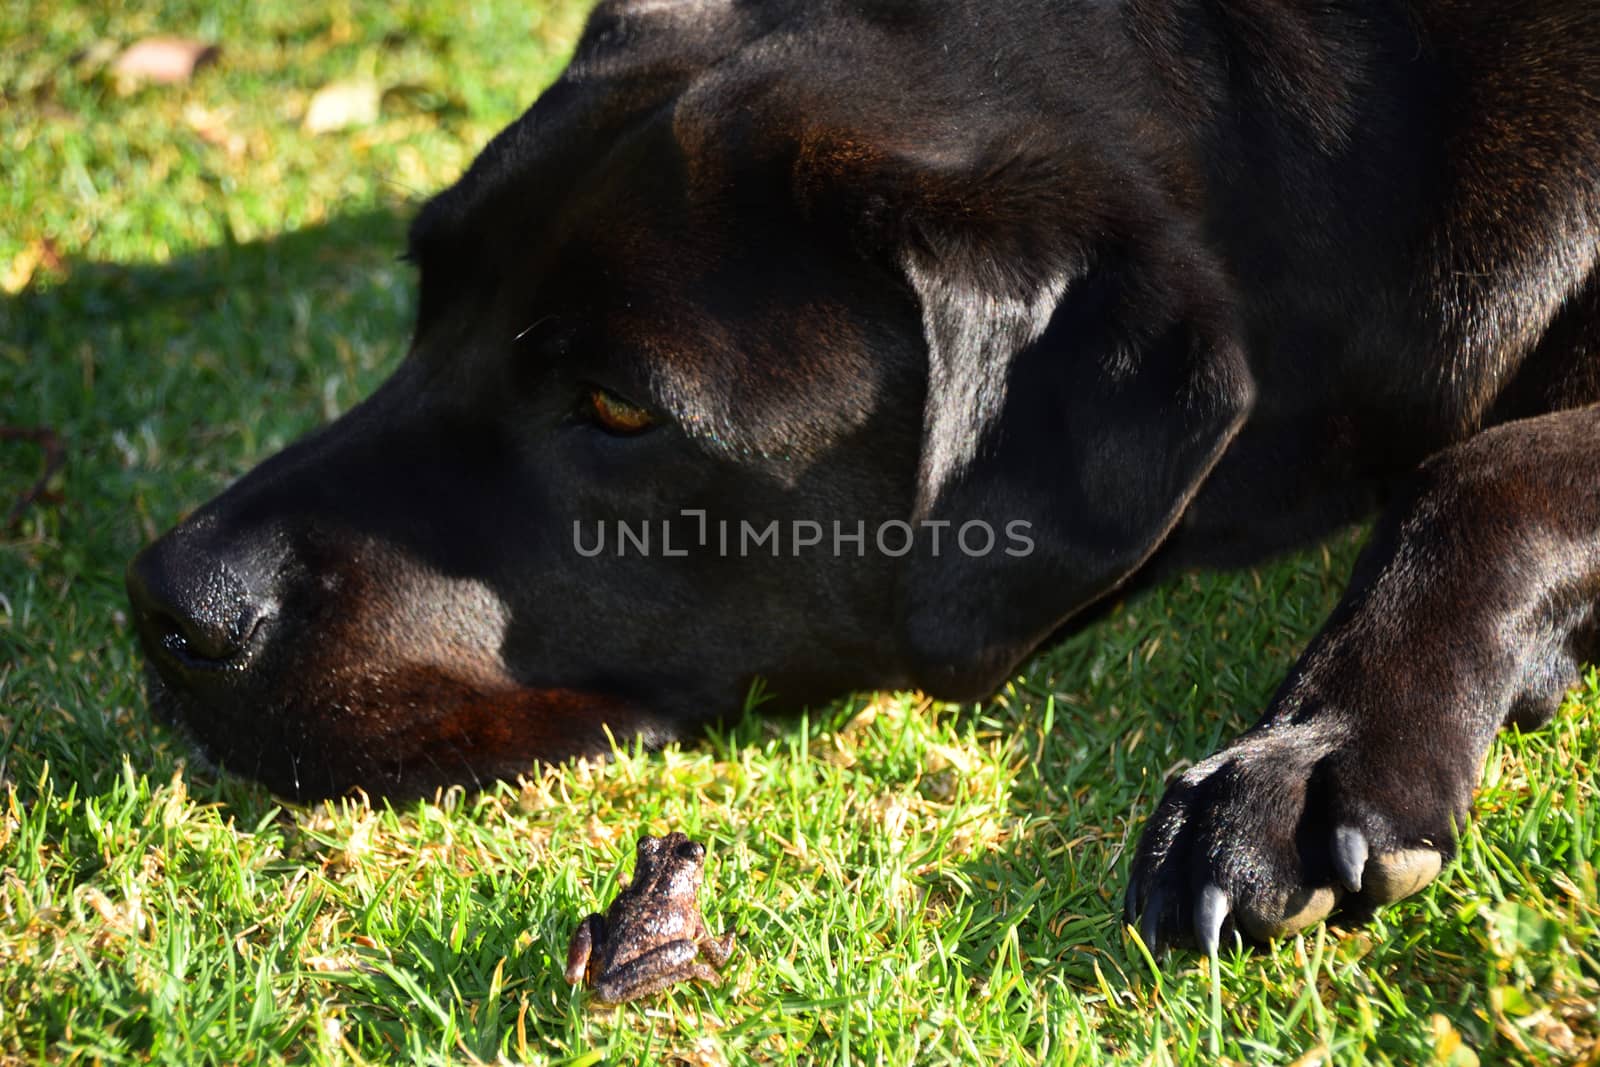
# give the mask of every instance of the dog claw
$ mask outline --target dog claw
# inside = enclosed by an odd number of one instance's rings
[[[1342,826],[1333,831],[1332,858],[1335,873],[1342,885],[1352,893],[1358,893],[1362,890],[1363,876],[1369,853],[1369,846],[1365,836],[1359,829],[1351,826]]]
[[[1160,950],[1159,936],[1163,911],[1165,907],[1165,892],[1158,886],[1152,890],[1147,900],[1140,929],[1141,936],[1147,948],[1154,954]]]
[[[1218,953],[1222,927],[1229,911],[1230,906],[1226,893],[1216,883],[1208,883],[1201,891],[1195,906],[1194,917],[1195,934],[1201,948],[1209,956],[1214,959]]]

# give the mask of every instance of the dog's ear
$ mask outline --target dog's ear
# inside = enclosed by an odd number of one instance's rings
[[[1159,195],[1125,173],[1059,173],[1053,158],[1012,155],[991,166],[922,168],[894,224],[901,265],[921,307],[929,364],[916,510],[917,545],[904,576],[900,610],[907,664],[916,683],[938,695],[967,699],[992,691],[1016,663],[1078,610],[1115,589],[1146,561],[1171,530],[1250,409],[1253,390],[1222,272]]]

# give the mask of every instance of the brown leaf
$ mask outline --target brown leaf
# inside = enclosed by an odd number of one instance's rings
[[[59,248],[50,237],[34,239],[18,253],[0,276],[0,290],[13,296],[26,288],[40,270],[53,273],[61,272],[64,264]]]
[[[379,118],[382,94],[375,82],[357,80],[331,83],[318,90],[311,99],[304,120],[304,127],[309,133],[320,134],[373,123]]]
[[[125,85],[148,81],[160,84],[177,84],[189,80],[200,66],[215,59],[219,51],[216,45],[185,38],[162,36],[143,39],[125,49],[112,65],[113,74]]]
[[[191,129],[206,143],[223,150],[231,157],[238,158],[244,155],[248,146],[245,137],[232,129],[229,124],[232,117],[231,109],[214,110],[192,102],[184,109],[184,119]]]

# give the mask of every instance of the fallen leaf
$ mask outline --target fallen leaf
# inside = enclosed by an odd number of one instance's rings
[[[192,39],[162,36],[147,38],[130,46],[119,55],[112,66],[112,72],[122,84],[132,85],[147,81],[162,84],[176,84],[189,80],[200,66],[215,59],[220,51],[215,45]]]
[[[58,247],[51,238],[36,238],[16,254],[0,279],[0,289],[9,295],[15,295],[27,287],[40,269],[58,273],[63,267],[64,263]]]
[[[363,80],[331,83],[316,91],[309,103],[303,124],[308,133],[321,134],[373,123],[379,116],[382,96],[381,91],[375,83]]]
[[[232,158],[242,157],[248,147],[245,137],[230,128],[231,110],[213,110],[193,102],[184,110],[184,119],[191,129],[206,143],[223,150]]]
[[[1480,1061],[1475,1051],[1463,1039],[1461,1035],[1447,1018],[1441,1014],[1435,1014],[1430,1018],[1434,1039],[1434,1058],[1437,1063],[1450,1067],[1478,1067]]]

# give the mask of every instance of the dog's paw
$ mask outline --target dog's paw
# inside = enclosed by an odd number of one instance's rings
[[[1255,942],[1293,935],[1330,915],[1338,907],[1366,911],[1415,893],[1436,878],[1453,847],[1453,829],[1466,805],[1451,800],[1449,784],[1418,773],[1407,779],[1409,761],[1402,752],[1366,758],[1326,723],[1309,721],[1258,728],[1173,781],[1144,831],[1134,859],[1126,899],[1126,913],[1152,951],[1171,944],[1193,944],[1214,953],[1225,932],[1233,928]]]

